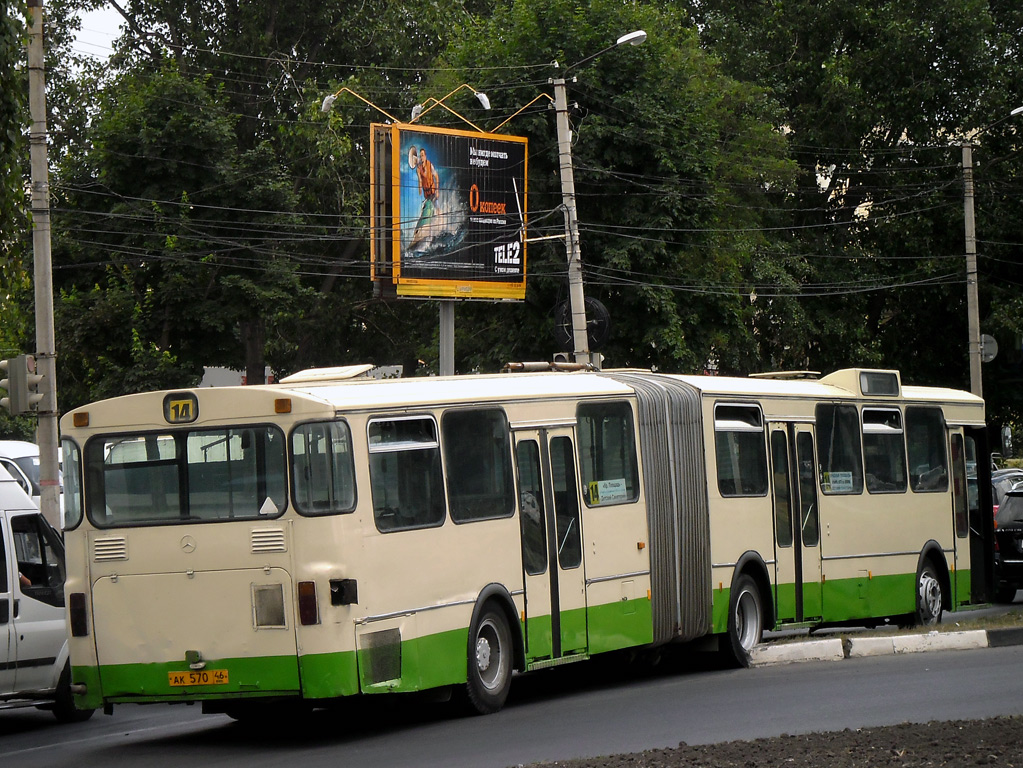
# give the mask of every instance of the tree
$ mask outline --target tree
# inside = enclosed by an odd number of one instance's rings
[[[746,0],[741,3],[703,0],[686,4],[700,27],[703,45],[720,58],[730,75],[765,86],[781,101],[791,151],[800,168],[796,193],[785,202],[795,255],[806,264],[798,280],[806,323],[806,360],[822,370],[850,364],[899,366],[907,377],[960,386],[966,382],[966,355],[950,356],[946,344],[934,343],[933,332],[950,315],[964,317],[964,288],[961,267],[962,241],[960,176],[950,142],[976,125],[976,110],[993,69],[990,42],[992,19],[985,2],[977,0],[891,0],[869,3]]]
[[[318,109],[321,98],[344,82],[390,110],[412,106],[409,86],[434,59],[464,9],[459,3],[442,6],[423,0],[372,7],[362,4],[190,2],[130,2],[116,5],[126,18],[127,31],[117,45],[113,76],[81,83],[99,93],[89,129],[75,136],[77,151],[61,155],[58,279],[64,298],[61,337],[73,345],[64,352],[69,395],[64,405],[123,390],[193,384],[205,365],[246,366],[253,382],[262,375],[264,359],[278,372],[353,361],[402,362],[415,369],[432,335],[421,305],[374,302],[368,278],[366,208],[368,165],[365,140],[371,115],[357,108],[325,116]],[[381,334],[395,343],[381,345]]]
[[[246,358],[239,337],[244,322],[266,323],[272,310],[287,312],[304,293],[277,237],[296,223],[295,198],[290,183],[265,145],[241,152],[235,142],[234,121],[203,80],[188,79],[172,67],[155,72],[121,75],[104,91],[91,129],[91,150],[64,166],[61,230],[73,236],[61,241],[60,254],[64,275],[59,325],[69,377],[65,384],[71,399],[198,383],[204,362],[243,366]],[[223,205],[226,192],[232,205]]]
[[[571,65],[599,51],[625,32],[640,28],[652,31],[643,47],[613,50],[573,72],[570,99],[583,105],[574,113],[574,161],[587,295],[598,297],[610,310],[614,330],[605,354],[608,365],[652,367],[668,371],[700,371],[709,365],[734,373],[759,368],[761,352],[755,316],[766,314],[785,324],[782,303],[771,306],[750,301],[755,280],[765,271],[755,254],[771,241],[764,225],[771,198],[783,192],[792,176],[772,103],[759,88],[725,77],[699,47],[699,40],[683,15],[660,4],[623,4],[609,0],[567,1],[512,0],[464,31],[444,57],[457,74],[490,95],[498,122],[535,98],[560,71],[547,62]],[[502,359],[548,358],[555,348],[551,331],[554,308],[566,297],[564,245],[557,241],[529,249],[530,283],[525,307],[495,311],[467,307],[461,324],[480,336],[459,340],[473,366],[490,367]],[[563,232],[553,112],[541,100],[504,128],[530,139],[529,196],[533,236]],[[454,82],[438,77],[429,90],[442,92]]]
[[[16,353],[30,337],[30,328],[25,310],[26,297],[32,294],[26,266],[28,221],[27,217],[26,170],[27,83],[21,63],[25,58],[26,27],[24,14],[25,8],[23,2],[5,2],[0,5],[0,79],[5,85],[0,91],[0,210],[0,322],[0,358]]]

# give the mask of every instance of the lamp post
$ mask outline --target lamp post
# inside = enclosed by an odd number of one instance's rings
[[[962,166],[964,185],[964,216],[966,269],[970,375],[971,393],[979,397],[983,397],[982,372],[982,348],[979,313],[978,278],[974,200],[974,187],[972,153],[972,144],[968,139],[961,143],[962,153]],[[980,130],[978,134],[1011,117],[1023,113],[1023,106],[1014,109],[1005,117]]]
[[[565,222],[570,311],[572,324],[573,356],[576,363],[590,362],[578,223],[571,148],[571,129],[569,124],[566,80],[564,76],[550,80],[555,92],[554,106],[556,110],[561,182]],[[639,45],[646,40],[647,34],[641,29],[619,37],[614,44],[566,68],[565,72],[583,65],[623,44]]]

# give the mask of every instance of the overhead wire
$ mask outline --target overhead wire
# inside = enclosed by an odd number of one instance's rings
[[[105,194],[142,205],[186,206],[214,212],[219,211],[235,214],[248,214],[260,216],[292,217],[297,221],[289,224],[260,225],[254,229],[251,223],[200,220],[203,225],[209,224],[228,227],[228,230],[240,228],[250,234],[274,238],[275,242],[312,243],[334,240],[341,235],[355,236],[360,232],[363,237],[368,230],[368,216],[343,216],[348,221],[366,220],[366,226],[342,232],[332,228],[331,233],[316,232],[305,236],[281,237],[279,226],[309,230],[320,229],[323,225],[316,223],[318,219],[334,222],[340,217],[337,213],[308,213],[206,205],[188,202],[152,200],[140,197],[125,197],[112,193],[104,193],[66,186],[67,191],[85,194]],[[865,223],[854,219],[847,221],[836,221],[807,224],[774,226],[711,228],[658,227],[652,231],[650,227],[635,227],[624,225],[583,224],[581,231],[606,237],[610,236],[627,239],[665,242],[664,238],[680,234],[763,233],[827,227],[854,227]],[[586,191],[586,174],[611,175],[628,184],[639,186],[646,185],[648,194],[656,194],[668,188],[674,191],[684,190],[688,184],[699,184],[675,177],[642,176],[637,174],[633,179],[621,173],[612,173],[600,168],[577,166],[581,180],[581,189],[577,194],[584,198],[597,192]],[[745,205],[717,200],[714,204],[761,213],[804,213],[821,212],[832,216],[851,209],[840,206],[825,206],[814,208],[799,209]],[[903,195],[880,201],[871,201],[871,207],[893,206],[930,194],[937,194],[957,182],[948,181],[936,187],[921,182],[913,193],[910,186],[902,190]],[[936,172],[947,171],[957,167],[952,164],[936,164],[931,166],[907,168],[864,169],[863,173],[869,175],[894,175],[904,173]],[[909,210],[894,211],[876,219],[872,218],[873,223],[940,210],[950,207],[953,203],[923,206]],[[871,150],[871,154],[910,157],[924,150],[942,149],[947,151],[948,147],[919,147],[881,149]],[[292,118],[274,118],[259,114],[246,117],[282,124],[307,125],[320,125],[320,121],[311,121]],[[244,79],[239,72],[233,83],[256,87],[267,87],[266,80],[257,78]],[[385,68],[365,66],[333,65],[346,70],[409,71],[405,68]],[[238,58],[273,63],[276,59],[243,54],[224,54],[220,51],[216,53]],[[526,67],[487,68],[494,71],[506,70],[537,71],[550,65],[545,64]],[[309,64],[330,69],[331,63],[295,60],[291,63]],[[919,281],[905,281],[902,286],[933,284],[938,278]],[[276,103],[272,93],[256,100],[261,103]],[[58,213],[89,214],[83,211],[57,208]],[[674,241],[670,244],[691,248],[698,248],[703,246]],[[841,148],[851,157],[862,157],[862,152]],[[288,177],[295,181],[312,181],[310,177],[296,175]],[[250,97],[251,93],[244,91],[233,91],[230,95]],[[147,210],[134,219],[140,221],[149,221]],[[460,71],[456,68],[436,68],[422,71]],[[192,230],[196,237],[209,235],[202,230]],[[168,217],[165,221],[180,226],[179,220]],[[251,250],[252,245],[240,246],[236,244],[230,247]],[[891,187],[874,187],[875,190],[891,192]],[[862,288],[854,288],[850,282],[848,291],[867,290]],[[546,212],[550,216],[560,209],[554,208]],[[959,257],[937,255],[938,259]],[[790,149],[800,150],[799,145],[791,145]],[[794,258],[808,258],[806,255],[795,255]],[[813,147],[814,152],[820,152],[821,148]],[[210,53],[215,51],[201,49],[195,49]],[[307,155],[306,159],[312,159],[316,155]],[[114,230],[108,230],[105,234],[114,234]],[[745,188],[758,191],[754,186]],[[508,88],[521,86],[508,84]],[[488,86],[495,89],[503,86]],[[124,218],[132,219],[128,213]],[[738,191],[743,187],[733,187]],[[641,230],[646,234],[636,234]],[[275,253],[267,249],[266,253]]]

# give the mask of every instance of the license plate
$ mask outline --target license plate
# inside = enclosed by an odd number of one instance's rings
[[[227,670],[191,670],[178,672],[169,672],[169,685],[173,687],[223,685],[229,683],[229,675]]]

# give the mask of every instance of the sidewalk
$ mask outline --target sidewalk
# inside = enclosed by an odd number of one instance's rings
[[[753,649],[751,656],[751,666],[760,666],[807,661],[839,661],[850,658],[944,650],[963,650],[1016,645],[1023,645],[1023,628],[1014,627],[1001,629],[956,631],[874,637],[851,637],[762,644]]]

